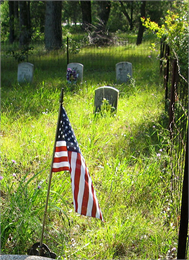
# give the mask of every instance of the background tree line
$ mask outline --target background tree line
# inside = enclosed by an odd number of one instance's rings
[[[98,31],[102,35],[120,30],[124,32],[132,32],[137,33],[138,36],[135,44],[140,44],[142,41],[143,33],[145,29],[141,22],[140,17],[147,17],[161,25],[162,20],[165,16],[167,10],[171,8],[173,2],[169,1],[35,1],[29,0],[31,1],[1,1],[1,41],[9,41],[9,43],[19,42],[20,47],[29,45],[30,42],[40,40],[44,41],[46,50],[62,48],[62,37],[64,34],[64,24],[70,25],[74,23],[76,32],[93,31]]]

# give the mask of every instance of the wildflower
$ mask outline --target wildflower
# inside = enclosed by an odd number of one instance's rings
[[[160,153],[159,153],[157,153],[157,157],[159,157],[160,159],[161,155]]]
[[[3,178],[3,176],[0,176],[0,180],[4,179]]]
[[[17,162],[15,160],[11,160],[13,161],[11,162],[15,164]]]
[[[40,187],[42,186],[38,185],[38,189],[42,188]]]
[[[15,177],[16,177],[16,173],[13,173],[12,176]]]
[[[154,124],[153,127],[154,128],[155,128]]]
[[[164,150],[160,149],[158,150],[161,152]]]
[[[151,55],[149,55],[148,58],[151,58]]]

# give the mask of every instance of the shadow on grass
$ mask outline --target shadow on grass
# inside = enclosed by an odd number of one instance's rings
[[[121,160],[129,156],[131,160],[131,163],[135,161],[138,157],[145,158],[149,158],[155,153],[157,154],[157,158],[161,156],[161,152],[165,153],[168,149],[168,145],[169,133],[167,128],[168,124],[168,117],[163,111],[157,120],[156,117],[155,122],[151,121],[145,123],[139,124],[132,128],[133,130],[128,135],[128,131],[123,131],[117,142],[114,146],[116,147],[114,156],[119,158]]]

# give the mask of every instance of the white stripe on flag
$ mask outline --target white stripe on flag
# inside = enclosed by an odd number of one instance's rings
[[[65,146],[66,148],[66,141],[56,141],[56,147],[58,147]]]
[[[91,216],[92,215],[93,201],[92,191],[91,187],[92,183],[91,177],[89,176],[88,170],[89,169],[85,169],[87,170],[87,173],[89,177],[88,179],[89,191],[89,196],[87,208],[87,213],[86,214],[87,216]]]
[[[66,167],[70,167],[69,162],[64,161],[66,162],[53,163],[53,167],[54,169],[57,168]]]
[[[76,152],[72,152],[71,155],[71,178],[72,190],[73,198],[74,208],[76,209],[74,195],[75,182],[74,184],[75,176],[75,170],[76,166],[77,154]]]
[[[85,163],[84,165],[82,158],[81,160],[81,168],[80,170],[81,172],[79,186],[79,190],[77,199],[78,203],[78,213],[81,214],[83,200],[83,196],[85,188]],[[80,155],[81,157],[83,156],[81,155]]]
[[[68,152],[66,151],[63,151],[59,152],[55,152],[54,157],[54,158],[67,157],[68,159]]]
[[[98,201],[97,199],[95,189],[94,192],[94,196],[96,203],[96,218],[100,218],[100,211]]]

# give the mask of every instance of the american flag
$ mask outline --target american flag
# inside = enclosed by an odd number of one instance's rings
[[[82,215],[98,218],[104,221],[103,218],[92,182],[90,175],[79,147],[74,133],[66,113],[62,105],[61,104],[60,118],[58,124],[58,128],[56,140],[55,150],[52,169],[52,172],[69,171],[71,175],[71,180],[73,197],[74,207],[76,212]]]

